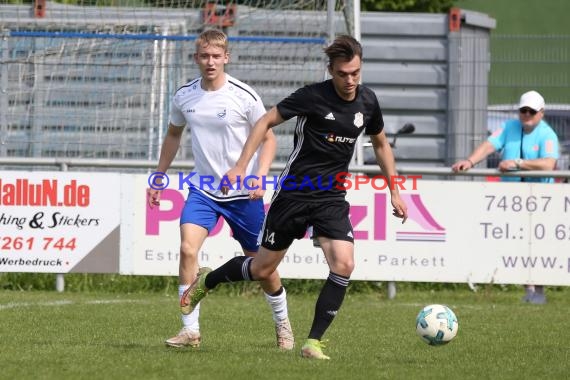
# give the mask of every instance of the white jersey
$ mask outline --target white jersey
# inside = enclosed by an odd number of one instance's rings
[[[193,186],[212,199],[219,201],[228,201],[238,199],[247,199],[249,190],[242,185],[239,190],[235,184],[226,196],[221,193],[220,184],[223,175],[234,166],[255,123],[266,111],[259,95],[248,85],[232,77],[226,73],[226,82],[223,87],[215,91],[204,91],[201,87],[201,77],[188,83],[177,90],[171,103],[170,120],[171,125],[183,127],[188,125],[191,133],[192,149],[195,161],[194,174],[189,179]],[[247,168],[246,175],[255,175],[258,167],[258,150],[252,158]]]

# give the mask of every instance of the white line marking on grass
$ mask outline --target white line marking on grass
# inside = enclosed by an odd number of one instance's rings
[[[20,308],[38,306],[58,306],[72,304],[73,302],[74,301],[64,300],[59,300],[59,301],[31,303],[27,302],[20,303],[14,302],[6,304],[0,304],[0,310],[18,308]]]
[[[493,308],[493,309],[497,306],[505,306],[510,308],[515,305],[496,303],[498,304],[486,304],[482,305],[472,304],[444,304],[453,309],[459,309],[487,310],[485,309]],[[408,303],[396,304],[399,306],[411,307],[418,308],[422,308],[430,304],[436,304],[439,302],[434,302],[430,303]],[[525,304],[520,304],[523,305]]]
[[[144,304],[149,302],[145,300],[96,300],[81,302],[77,302],[69,300],[57,300],[59,301],[39,302],[34,303],[30,302],[13,302],[5,304],[0,304],[0,311],[5,310],[19,308],[23,308],[39,306],[61,306],[77,304],[92,304],[97,305],[102,304],[135,303]]]
[[[83,303],[88,304],[107,304],[126,303],[148,303],[147,301],[141,300],[94,300],[92,301],[87,301]]]

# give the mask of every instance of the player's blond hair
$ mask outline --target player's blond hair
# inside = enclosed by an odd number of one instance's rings
[[[215,29],[204,30],[195,40],[196,51],[201,46],[206,45],[210,45],[221,48],[226,52],[228,51],[228,39],[225,33],[219,30]]]

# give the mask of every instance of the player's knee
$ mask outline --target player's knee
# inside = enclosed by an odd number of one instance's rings
[[[344,260],[346,261],[341,261],[337,263],[336,269],[335,273],[350,277],[355,267],[354,260]]]
[[[261,281],[265,281],[271,279],[273,274],[276,273],[274,269],[275,268],[265,267],[257,267],[256,269],[252,268],[252,275],[255,280]]]
[[[265,280],[270,283],[275,284],[279,284],[280,287],[281,285],[281,280],[277,270],[273,270],[266,278]]]
[[[180,252],[181,256],[188,258],[192,258],[196,257],[197,251],[196,246],[195,248],[192,244],[183,241],[180,246]]]

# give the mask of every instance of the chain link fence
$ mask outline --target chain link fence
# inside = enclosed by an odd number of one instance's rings
[[[512,118],[518,118],[518,101],[522,93],[532,90],[536,90],[542,94],[546,103],[544,120],[555,130],[559,138],[561,155],[558,165],[558,169],[566,170],[570,169],[570,35],[491,35],[491,47],[489,85],[488,129],[490,133],[497,128],[506,120]],[[500,157],[498,153],[488,159],[487,164],[488,168],[496,168]]]
[[[153,161],[157,159],[168,116],[170,96],[178,87],[198,74],[192,62],[192,37],[200,28],[200,10],[176,9],[166,10],[133,8],[130,12],[138,17],[112,17],[106,14],[91,14],[75,23],[71,7],[60,4],[54,10],[64,22],[29,22],[18,7],[3,4],[0,20],[0,157],[53,157],[124,160],[136,159]],[[241,6],[237,11],[240,18],[239,34],[232,37],[234,53],[228,72],[256,87],[268,108],[299,86],[324,79],[325,71],[322,49],[326,41],[327,17],[325,8],[299,12],[289,10],[277,20],[273,12]],[[559,168],[568,169],[570,150],[570,35],[537,36],[531,35],[498,35],[491,33],[490,55],[472,57],[476,64],[489,64],[488,78],[474,78],[469,82],[482,87],[488,79],[488,115],[485,128],[491,131],[508,118],[517,117],[517,101],[522,93],[532,89],[542,93],[547,103],[545,119],[559,135],[562,153]],[[277,163],[285,163],[293,140],[291,124],[279,129]],[[427,89],[427,84],[415,83],[413,88],[395,84],[381,86],[381,91],[402,91],[405,95]],[[415,116],[419,122],[427,118],[416,110],[401,110],[401,115],[385,117],[400,124]],[[433,91],[445,93],[445,66],[441,64],[441,81],[434,85]],[[430,124],[416,125],[415,139],[427,136]],[[438,150],[451,136],[442,133],[431,139]],[[179,153],[181,159],[192,160],[192,153],[187,140]],[[407,62],[390,62],[392,67],[402,66],[401,76],[406,76]],[[447,44],[445,40],[428,42],[425,36],[425,48]],[[436,124],[445,122],[445,116],[429,118]],[[89,29],[102,21],[108,26],[99,30]],[[363,40],[364,47],[377,45],[377,41]],[[401,159],[406,147],[402,145],[395,153]],[[423,141],[413,149],[425,151],[427,147]],[[474,145],[480,142],[482,136],[470,136]],[[496,156],[488,161],[488,167],[496,167]],[[395,47],[386,47],[384,61]],[[384,107],[392,99],[380,99]],[[446,130],[434,124],[433,131]],[[381,70],[385,61],[375,62]],[[413,64],[436,65],[422,61]],[[422,41],[418,35],[409,40]],[[251,35],[262,36],[255,41]],[[381,71],[376,76],[389,75]]]

